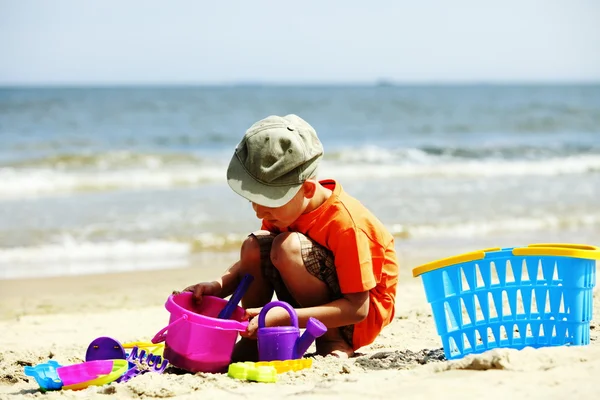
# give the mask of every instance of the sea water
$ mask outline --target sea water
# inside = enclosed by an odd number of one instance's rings
[[[326,151],[318,177],[336,179],[345,189],[373,211],[395,236],[398,248],[447,248],[448,256],[459,249],[475,250],[482,246],[524,245],[538,240],[600,244],[600,85],[448,86],[381,86],[274,87],[269,86],[70,88],[0,88],[0,279],[124,271],[181,265],[200,254],[236,251],[245,235],[261,226],[248,202],[228,189],[225,170],[236,145],[249,125],[269,115],[299,114],[316,128]]]

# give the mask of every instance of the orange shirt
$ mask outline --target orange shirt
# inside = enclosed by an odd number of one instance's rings
[[[357,200],[344,192],[340,184],[331,179],[319,182],[333,192],[329,199],[316,209],[299,217],[288,229],[288,231],[300,232],[333,252],[341,293],[353,293],[369,291],[370,302],[368,316],[362,321],[354,326],[353,345],[355,350],[373,342],[384,326],[388,325],[394,317],[396,288],[398,277],[398,265],[394,245],[394,239],[381,222],[364,206]],[[279,230],[263,220],[263,229],[276,232]]]

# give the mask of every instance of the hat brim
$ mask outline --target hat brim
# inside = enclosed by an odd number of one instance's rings
[[[302,186],[302,183],[291,185],[267,185],[258,181],[246,171],[246,170],[235,153],[230,162],[227,172],[227,181],[232,190],[241,196],[254,203],[267,207],[273,208],[282,206],[289,202],[298,192]]]

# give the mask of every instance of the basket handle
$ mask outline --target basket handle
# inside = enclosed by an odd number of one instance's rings
[[[599,260],[600,258],[600,248],[594,246],[578,244],[543,243],[538,244],[531,244],[526,247],[514,248],[512,251],[513,255],[518,256],[524,256],[528,255],[535,256],[561,256]]]
[[[182,316],[165,327],[160,330],[151,340],[151,342],[155,344],[158,343],[162,342],[166,340],[166,332],[171,328],[180,322],[188,319],[188,315],[187,314],[183,314]]]

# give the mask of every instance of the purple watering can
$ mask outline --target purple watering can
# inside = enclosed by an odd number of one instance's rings
[[[257,338],[258,336],[258,342],[259,360],[262,361],[292,360],[301,358],[316,338],[322,336],[327,330],[324,324],[315,318],[309,317],[304,335],[300,336],[297,313],[288,303],[280,301],[273,301],[264,306],[259,314]],[[281,307],[287,310],[290,316],[292,326],[265,327],[265,318],[268,311],[277,306]]]

